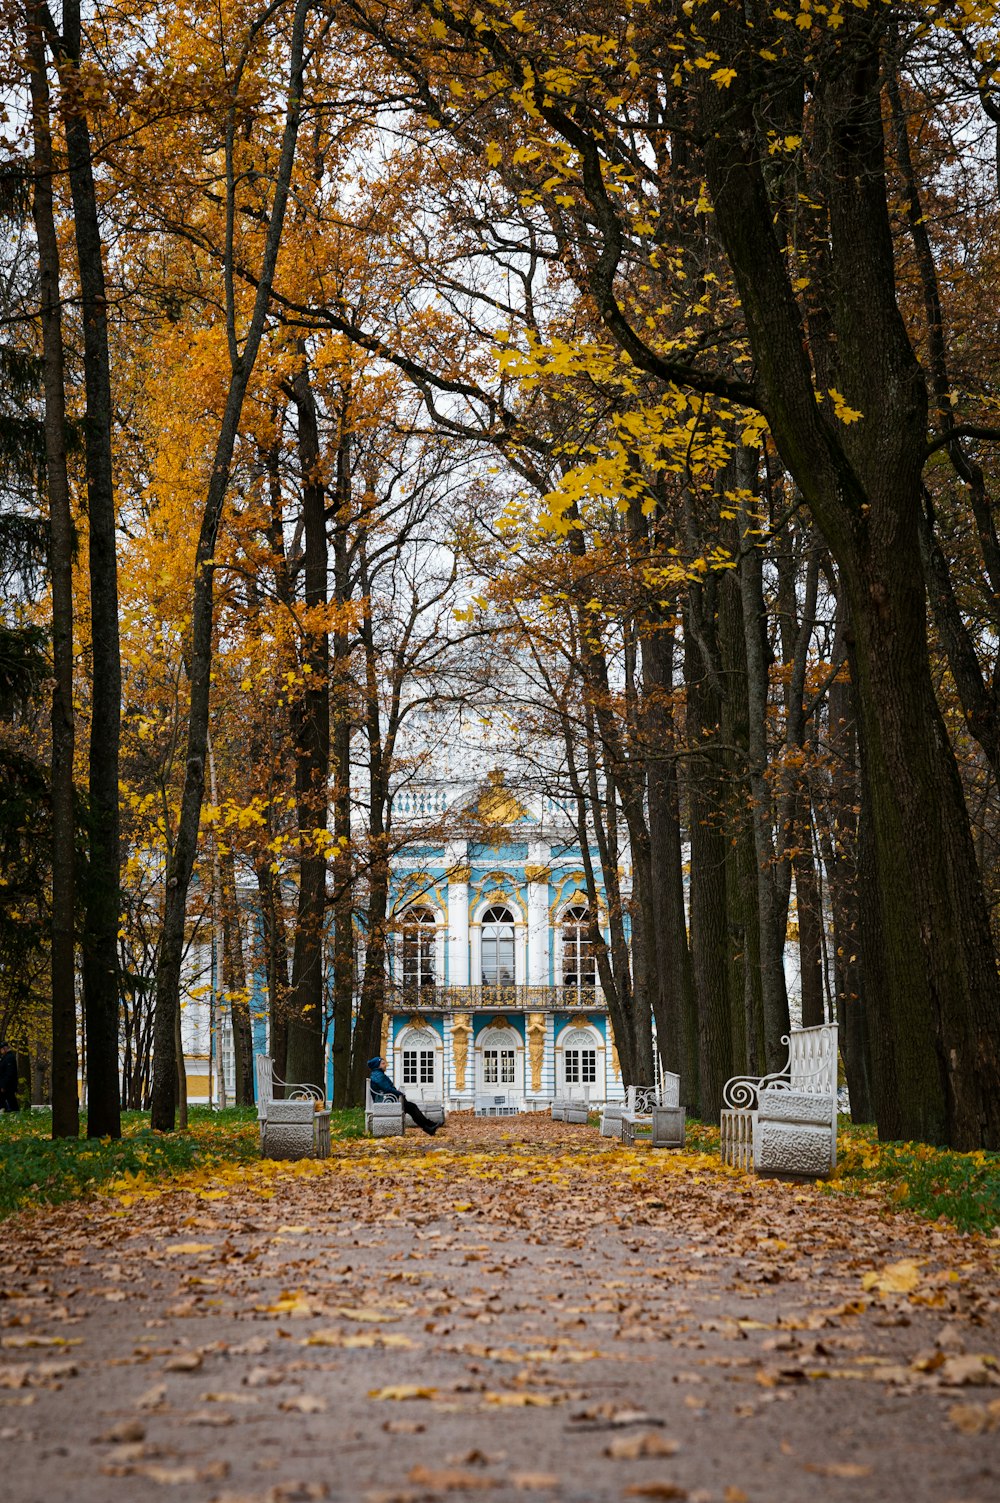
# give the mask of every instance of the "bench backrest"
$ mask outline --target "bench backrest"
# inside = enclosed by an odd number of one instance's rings
[[[388,1107],[402,1114],[402,1103],[399,1098],[387,1096],[380,1092],[372,1090],[370,1078],[366,1082],[366,1110],[370,1111],[374,1107]]]
[[[259,1116],[266,1115],[266,1108],[274,1100],[273,1087],[273,1062],[271,1056],[257,1053],[254,1057],[255,1069],[256,1099]]]
[[[789,1039],[788,1079],[790,1089],[819,1094],[837,1096],[838,1029],[836,1024],[825,1024],[791,1032]]]

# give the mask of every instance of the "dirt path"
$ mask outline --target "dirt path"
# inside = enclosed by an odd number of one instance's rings
[[[439,1138],[339,1144],[332,1160],[187,1179],[184,1188],[133,1187],[127,1194],[8,1222],[0,1289],[0,1419],[6,1503],[164,1498],[184,1503],[329,1499],[398,1503],[444,1498],[601,1503],[645,1496],[717,1503],[802,1503],[802,1499],[970,1502],[1000,1496],[1000,1312],[995,1246],[805,1187],[755,1183],[693,1156],[609,1148],[593,1131],[527,1117],[497,1124],[454,1117]]]

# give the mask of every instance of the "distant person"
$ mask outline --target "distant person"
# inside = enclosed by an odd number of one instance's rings
[[[404,1110],[414,1123],[429,1135],[433,1136],[440,1125],[430,1121],[415,1104],[407,1100],[403,1092],[399,1091],[385,1072],[386,1060],[380,1057],[374,1057],[367,1062],[373,1094],[388,1099],[397,1099],[402,1101]]]
[[[16,1054],[6,1041],[0,1041],[0,1109],[6,1112],[16,1112],[19,1108],[17,1097],[18,1078]]]

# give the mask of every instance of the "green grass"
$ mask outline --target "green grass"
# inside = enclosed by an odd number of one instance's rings
[[[150,1132],[146,1113],[128,1112],[122,1114],[122,1139],[50,1139],[51,1115],[39,1111],[0,1115],[0,1219],[22,1209],[37,1205],[54,1204],[90,1194],[107,1182],[127,1173],[166,1179],[190,1169],[209,1168],[217,1164],[255,1161],[259,1156],[259,1136],[255,1109],[233,1108],[217,1111],[196,1107],[190,1109],[188,1131],[163,1134]],[[334,1112],[331,1117],[331,1134],[339,1138],[360,1137],[363,1133],[363,1108]]]
[[[944,1218],[963,1232],[978,1232],[990,1236],[1000,1236],[1000,1152],[960,1153],[919,1143],[895,1142],[879,1143],[874,1127],[842,1124],[838,1139],[838,1168],[827,1185],[831,1193],[880,1193],[890,1205],[932,1219]]]

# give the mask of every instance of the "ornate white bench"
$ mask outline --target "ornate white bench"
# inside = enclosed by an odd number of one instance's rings
[[[788,1063],[782,1072],[760,1078],[734,1077],[724,1086],[720,1128],[720,1145],[723,1162],[762,1174],[783,1174],[816,1177],[827,1175],[836,1164],[838,1025],[827,1024],[792,1032],[781,1041],[789,1047]]]
[[[628,1087],[624,1107],[620,1109],[619,1130],[621,1142],[633,1147],[636,1137],[636,1129],[654,1128],[656,1114],[660,1112],[659,1135],[664,1141],[657,1141],[654,1146],[679,1146],[683,1145],[684,1115],[680,1103],[680,1076],[664,1071],[661,1087],[651,1086]],[[680,1124],[680,1143],[676,1141],[678,1119]]]
[[[505,1093],[493,1095],[480,1095],[475,1097],[474,1110],[477,1117],[511,1116],[519,1114],[519,1106],[509,1100],[508,1095]]]
[[[569,1085],[564,1096],[555,1098],[552,1103],[551,1114],[553,1120],[586,1124],[589,1113],[590,1084]]]
[[[275,1159],[311,1157],[328,1158],[330,1151],[330,1112],[325,1107],[325,1097],[322,1089],[316,1086],[281,1081],[274,1073],[271,1056],[259,1054],[255,1056],[255,1070],[258,1118],[262,1156]],[[283,1086],[285,1093],[284,1100],[275,1100],[274,1085]]]
[[[365,1131],[368,1135],[377,1136],[405,1135],[405,1113],[403,1103],[400,1098],[386,1096],[372,1090],[370,1078],[366,1083],[365,1118]]]

